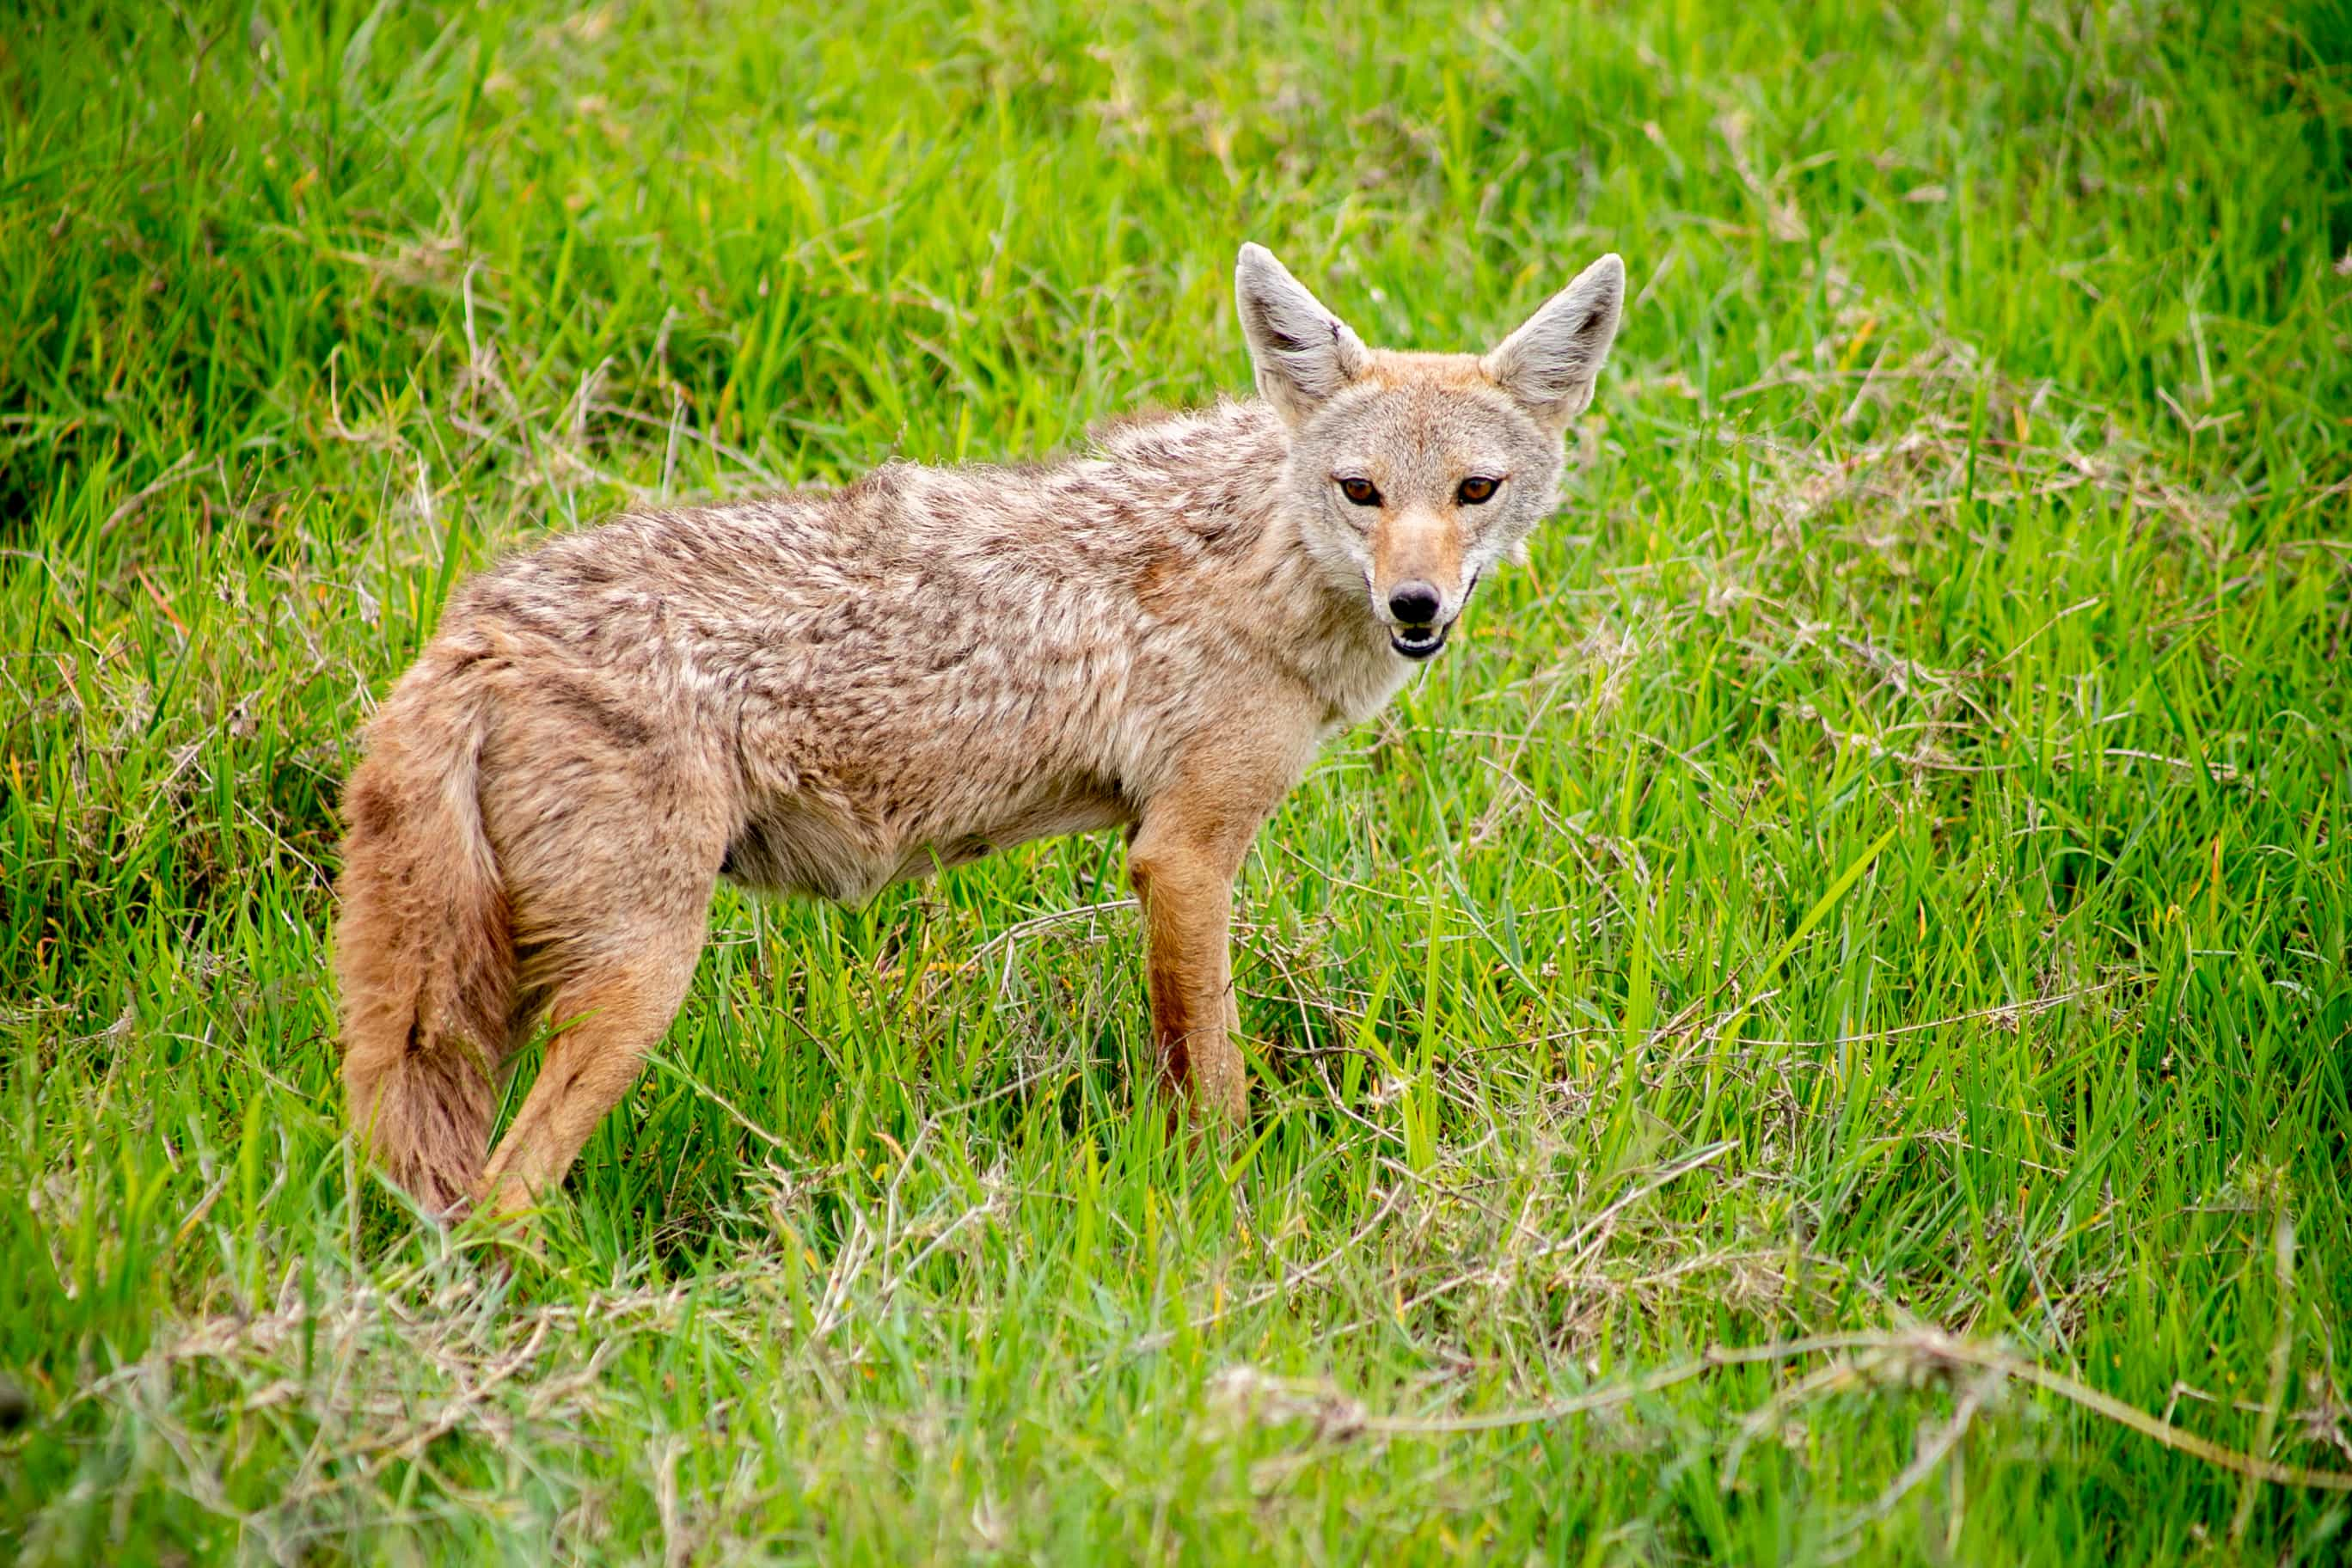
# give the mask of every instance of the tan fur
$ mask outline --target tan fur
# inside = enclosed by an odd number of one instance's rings
[[[1331,732],[1377,711],[1414,668],[1386,605],[1407,575],[1437,588],[1450,625],[1478,577],[1555,506],[1562,426],[1585,402],[1615,326],[1622,268],[1606,258],[1487,357],[1374,354],[1255,246],[1237,268],[1237,296],[1265,399],[1116,426],[1089,455],[1040,468],[888,467],[846,489],[625,517],[546,543],[468,584],[374,721],[348,792],[337,954],[353,1126],[387,1173],[430,1208],[526,1205],[556,1184],[667,1027],[688,990],[716,879],[857,902],[886,885],[1041,836],[1124,826],[1143,918],[1154,1033],[1167,1082],[1212,1117],[1239,1119],[1246,1102],[1227,948],[1233,883],[1254,835]],[[494,1156],[482,1163],[496,1084],[542,1016],[555,1026],[544,1066]],[[1471,471],[1508,476],[1487,505],[1460,505],[1457,488]],[[1353,507],[1338,489],[1343,473],[1377,476],[1382,504]]]

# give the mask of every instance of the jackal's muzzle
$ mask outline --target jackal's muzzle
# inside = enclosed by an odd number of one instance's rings
[[[1444,647],[1452,622],[1442,625],[1416,626],[1393,627],[1389,631],[1391,647],[1403,657],[1416,660],[1430,658]]]

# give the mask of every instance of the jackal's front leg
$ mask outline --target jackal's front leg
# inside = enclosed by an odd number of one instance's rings
[[[1153,844],[1147,829],[1130,851],[1129,869],[1143,912],[1153,1031],[1166,1088],[1193,1096],[1200,1112],[1237,1121],[1244,1112],[1245,1092],[1242,1062],[1230,1031],[1238,1016],[1230,993],[1229,942],[1232,874],[1192,846]]]
[[[1192,1098],[1197,1114],[1237,1122],[1244,1113],[1246,1095],[1243,1062],[1234,1039],[1240,1023],[1229,962],[1233,887],[1251,839],[1297,771],[1286,755],[1262,766],[1242,765],[1229,755],[1151,804],[1130,846],[1128,867],[1142,909],[1153,1028],[1165,1087]]]

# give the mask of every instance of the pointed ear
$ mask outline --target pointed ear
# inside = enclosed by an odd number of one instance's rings
[[[1357,335],[1318,300],[1266,248],[1247,243],[1241,249],[1235,271],[1235,293],[1239,317],[1254,363],[1257,390],[1293,426],[1370,368],[1370,353]]]
[[[1619,325],[1624,285],[1622,260],[1612,252],[1591,265],[1481,361],[1486,374],[1549,428],[1562,429],[1590,404],[1597,377]]]

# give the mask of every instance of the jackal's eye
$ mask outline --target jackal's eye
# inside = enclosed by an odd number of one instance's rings
[[[1492,499],[1499,486],[1499,481],[1494,478],[1483,476],[1473,476],[1462,481],[1456,491],[1461,503],[1474,505],[1482,504]]]
[[[1343,494],[1349,502],[1358,506],[1375,506],[1380,504],[1381,499],[1379,491],[1370,480],[1358,477],[1341,479],[1339,484]]]

